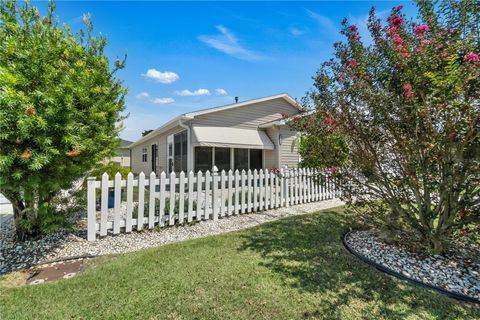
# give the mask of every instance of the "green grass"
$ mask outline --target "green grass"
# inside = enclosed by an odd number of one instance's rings
[[[428,290],[414,287],[384,274],[352,257],[342,246],[340,239],[342,233],[352,222],[352,217],[346,216],[341,208],[282,220],[239,232],[188,241],[123,255],[98,258],[89,261],[84,273],[72,279],[43,285],[14,288],[0,288],[0,319],[236,319],[475,319],[480,319],[480,309],[455,301]]]

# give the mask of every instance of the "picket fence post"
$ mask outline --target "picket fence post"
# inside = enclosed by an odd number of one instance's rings
[[[125,231],[128,233],[132,231],[132,223],[133,203],[133,173],[129,172],[127,176],[127,203],[126,222]]]
[[[109,183],[109,177],[107,173],[106,172],[102,174],[101,187],[101,201],[100,205],[101,207],[100,228],[100,236],[106,236],[107,234],[108,205],[109,189],[108,185]]]
[[[162,171],[160,175],[160,191],[159,210],[159,225],[160,227],[164,226],[165,208],[165,204],[166,184],[166,173]]]
[[[137,217],[137,231],[139,231],[143,229],[144,208],[145,179],[145,175],[142,171],[139,176],[138,185],[138,196]]]
[[[211,177],[210,172],[208,169],[205,174],[205,197],[204,216],[205,220],[209,220],[210,218],[210,201],[211,203],[210,189]]]
[[[87,220],[88,218],[87,225],[87,241],[96,241],[96,177],[88,177],[87,180]]]
[[[179,184],[179,216],[178,218],[179,224],[184,224],[184,204],[185,180],[185,174],[182,170],[180,173]]]
[[[194,179],[194,175],[193,171],[190,171],[188,177],[188,212],[187,221],[188,223],[192,222],[193,218],[193,203],[194,199],[193,199]]]
[[[197,196],[196,215],[196,220],[199,221],[202,219],[202,194],[203,190],[202,183],[202,172],[199,170],[197,173]]]

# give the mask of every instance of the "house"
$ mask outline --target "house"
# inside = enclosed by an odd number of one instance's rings
[[[103,160],[103,163],[107,163],[111,161],[112,161],[118,164],[123,167],[130,167],[130,151],[129,146],[134,142],[121,139],[120,140],[120,144],[118,148],[116,149],[115,154],[113,157],[109,158]]]
[[[287,114],[291,116],[301,113],[301,106],[287,94],[280,94],[242,102],[237,102],[233,104],[182,114],[133,143],[129,146],[131,153],[131,171],[137,174],[143,171],[145,174],[167,172],[211,170],[215,164],[219,170],[265,169],[285,167],[298,167],[299,157],[297,145],[297,132],[290,131],[283,116]]]

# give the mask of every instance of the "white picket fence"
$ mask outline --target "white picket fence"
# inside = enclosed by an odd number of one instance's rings
[[[139,231],[146,227],[151,229],[157,226],[161,227],[219,218],[311,202],[337,198],[340,192],[335,188],[335,182],[330,172],[314,169],[282,169],[277,172],[265,170],[231,171],[218,173],[215,167],[213,172],[193,172],[176,174],[172,172],[168,177],[163,171],[158,178],[153,172],[148,179],[142,172],[136,179],[131,172],[123,181],[119,172],[111,181],[105,172],[100,182],[93,177],[87,180],[87,205],[88,209],[87,238],[90,242],[96,240],[97,233],[101,236],[105,236],[109,233],[131,232],[134,227]],[[110,189],[114,194],[113,215],[108,206],[108,199]],[[125,204],[122,206],[122,193],[126,190]],[[144,198],[148,190],[148,198]]]

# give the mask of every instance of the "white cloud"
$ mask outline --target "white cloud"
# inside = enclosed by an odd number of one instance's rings
[[[195,96],[210,95],[210,93],[208,89],[200,89],[192,91],[185,89],[186,90],[179,91],[175,91],[174,93],[179,96]]]
[[[221,25],[216,27],[220,34],[216,35],[202,35],[197,38],[209,46],[218,50],[228,55],[230,55],[239,59],[250,61],[258,60],[264,58],[259,54],[245,48],[239,43],[235,35],[230,30],[223,26]]]
[[[142,92],[136,95],[137,100],[138,99],[148,99],[150,97],[149,93],[146,92]]]
[[[318,22],[320,26],[324,29],[325,32],[330,33],[337,35],[339,31],[339,30],[333,21],[329,18],[325,16],[319,14],[310,10],[306,9],[307,14],[313,19]]]
[[[216,94],[219,95],[227,95],[227,91],[225,89],[221,88],[216,88],[218,89],[215,89]]]
[[[152,100],[152,103],[157,104],[169,104],[174,102],[176,101],[172,98],[156,98]]]
[[[306,30],[304,30],[297,28],[293,27],[289,29],[290,34],[294,36],[300,36],[306,33]]]
[[[169,71],[163,72],[159,71],[155,69],[148,69],[146,73],[141,75],[145,77],[161,83],[168,84],[172,83],[176,81],[180,78],[179,75],[174,72]]]

